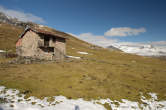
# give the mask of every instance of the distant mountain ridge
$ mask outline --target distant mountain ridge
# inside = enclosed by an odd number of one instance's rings
[[[31,22],[26,22],[20,21],[16,18],[12,18],[7,16],[2,12],[0,12],[0,23],[5,23],[10,24],[16,26],[23,27],[24,29],[27,25],[31,26],[36,24]]]
[[[128,44],[130,45],[125,44],[127,45],[121,44],[120,43],[118,44],[119,43],[115,44],[112,46],[111,47],[114,47],[119,49],[123,51],[123,52],[135,54],[143,56],[150,56],[157,57],[166,56],[166,46],[157,46],[149,44],[138,44],[140,45],[136,44],[135,45],[133,44]],[[111,46],[107,47],[109,48]]]

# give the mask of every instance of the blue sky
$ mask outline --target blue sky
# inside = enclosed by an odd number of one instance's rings
[[[92,40],[102,40],[102,39],[110,41],[127,42],[147,42],[166,41],[166,0],[1,0],[0,3],[1,9],[7,10],[11,10],[22,13],[27,14],[32,14],[26,19],[31,19],[32,21],[52,27],[65,32],[71,33],[76,35],[80,38],[84,40],[88,41],[88,39]]]

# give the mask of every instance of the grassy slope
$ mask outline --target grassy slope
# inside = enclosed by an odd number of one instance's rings
[[[23,30],[24,29],[18,28],[14,27],[16,26],[11,26],[7,24],[0,24],[0,49],[5,50],[10,50],[15,51],[15,42],[17,41],[18,37],[21,33]]]
[[[109,98],[119,100],[123,98],[131,100],[138,100],[141,92],[145,94],[151,92],[159,93],[160,99],[166,99],[165,95],[166,91],[166,62],[158,59],[148,58],[114,51],[110,51],[106,49],[101,48],[93,49],[90,48],[92,45],[77,39],[71,36],[67,36],[70,38],[67,42],[67,55],[81,56],[88,59],[76,60],[72,60],[68,62],[56,63],[31,64],[27,65],[18,65],[0,64],[0,85],[4,85],[10,88],[16,88],[24,92],[26,91],[28,95],[33,95],[41,98],[47,96],[63,95],[69,98],[77,98],[82,97],[86,99]],[[18,35],[18,34],[23,30],[9,25],[0,25],[0,31],[4,34],[0,36],[5,36],[5,40],[0,38],[0,49],[4,49],[6,48],[14,50],[15,41]],[[87,55],[81,55],[76,52],[83,51],[90,53]],[[11,59],[0,59],[0,62],[6,62]],[[13,40],[6,40],[6,36],[9,39]]]

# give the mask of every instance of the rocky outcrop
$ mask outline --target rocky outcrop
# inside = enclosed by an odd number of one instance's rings
[[[112,51],[116,51],[114,50],[118,51],[122,51],[121,50],[113,46],[108,46],[107,48]]]

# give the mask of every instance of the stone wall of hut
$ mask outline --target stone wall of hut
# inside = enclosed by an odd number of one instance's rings
[[[50,37],[49,43],[49,47],[44,47],[44,36],[46,36],[42,34],[42,35],[36,33],[30,30],[30,31],[27,32],[23,37],[23,38],[18,41],[16,45],[16,51],[19,56],[26,57],[31,57],[39,59],[50,60],[63,59],[65,54],[66,54],[65,45],[66,47],[65,40],[66,39],[61,38]]]

